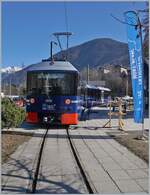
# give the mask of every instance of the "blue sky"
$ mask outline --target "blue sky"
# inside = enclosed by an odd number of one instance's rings
[[[49,44],[52,38],[52,33],[59,31],[66,31],[65,18],[65,6],[64,2],[3,2],[2,5],[2,66],[21,66],[22,64],[29,65],[41,61],[41,59],[49,57],[49,50],[50,52]],[[129,10],[136,10],[145,8],[145,2],[134,2],[68,2],[66,3],[68,19],[68,30],[75,34],[70,38],[70,46],[74,46],[93,39],[96,38],[111,38],[123,42],[127,42],[126,25],[121,24],[110,16],[111,12],[115,16],[123,20],[123,12]]]

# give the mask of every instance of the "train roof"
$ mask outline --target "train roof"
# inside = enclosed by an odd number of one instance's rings
[[[45,61],[43,62],[42,60],[42,62],[30,65],[30,66],[27,71],[71,71],[78,72],[78,71],[70,62],[66,61],[54,61],[53,65],[52,63],[51,65],[51,61]]]

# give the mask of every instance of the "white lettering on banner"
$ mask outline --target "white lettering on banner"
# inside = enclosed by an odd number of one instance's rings
[[[138,56],[138,79],[139,85],[142,85],[142,60],[141,56]],[[140,55],[139,53],[138,55]]]
[[[137,93],[138,97],[142,97],[142,91],[138,91]]]
[[[128,39],[128,42],[133,43],[135,45],[136,45],[136,41],[132,40],[133,39]]]
[[[132,67],[133,79],[137,79],[138,74],[137,76],[137,70],[135,62],[135,55],[134,50],[133,48],[130,52],[131,60]]]

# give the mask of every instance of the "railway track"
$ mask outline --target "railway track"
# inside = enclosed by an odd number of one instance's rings
[[[67,130],[67,135],[69,140],[70,146],[76,161],[80,170],[82,176],[84,180],[84,181],[89,193],[92,194],[94,193],[94,190],[89,181],[87,176],[85,172],[85,170],[82,164],[81,163],[81,159],[80,161],[79,156],[77,150],[76,150],[72,141],[69,133],[69,129],[67,127],[66,132]]]
[[[42,143],[40,148],[38,157],[37,164],[35,172],[33,179],[32,187],[31,192],[31,193],[35,193],[36,189],[37,182],[38,178],[39,170],[41,162],[42,154],[44,147],[45,140],[48,132],[48,128],[47,128],[43,138]]]
[[[86,193],[92,194],[96,192],[95,190],[90,183],[87,173],[85,173],[85,170],[80,160],[77,150],[75,148],[70,136],[68,127],[65,129],[66,133],[66,137],[68,144],[68,145],[70,148],[69,150],[71,151],[74,158],[74,159],[79,171],[78,174],[80,174],[80,179],[81,177],[83,182],[86,187]],[[48,132],[51,131],[49,128],[47,128],[43,137],[43,139],[40,146],[39,150],[35,172],[33,176],[32,184],[30,184],[31,188],[30,192],[33,193],[39,193],[38,188],[39,182],[42,182],[42,179],[40,178],[41,172],[41,167],[45,166],[44,165],[42,162],[42,160],[44,157],[44,152],[46,143],[46,139],[48,139]],[[58,138],[57,140],[57,145],[58,143]],[[39,192],[41,193],[43,192],[41,191]],[[65,163],[64,161],[63,163]]]
[[[96,186],[92,183],[92,180],[88,174],[88,173],[85,168],[79,153],[77,149],[76,150],[76,145],[72,139],[71,137],[72,137],[69,132],[69,128],[66,128],[65,130],[66,134],[66,138],[71,151],[75,161],[77,165],[81,176],[83,180],[87,190],[87,193],[91,194],[98,193]],[[32,184],[31,193],[36,193],[38,192],[37,188],[38,188],[37,186],[39,182],[42,182],[42,178],[38,175],[42,174],[40,172],[41,166],[44,166],[44,161],[43,164],[41,163],[44,156],[44,150],[46,141],[48,134],[49,129],[51,131],[49,128],[47,128],[43,137],[39,151],[39,153],[36,168],[33,179]],[[87,149],[92,155],[95,160],[99,163],[95,155],[84,139],[82,139],[82,140],[84,144]],[[106,172],[107,172],[108,177],[110,178],[118,189],[118,190],[121,194],[121,191],[118,186],[113,179],[105,169],[101,163],[101,165],[102,169]],[[57,136],[57,144],[59,144],[58,141],[59,138]],[[82,138],[82,135],[80,135],[81,137]],[[41,191],[40,191],[41,193],[43,192]],[[65,163],[64,161],[63,163]]]

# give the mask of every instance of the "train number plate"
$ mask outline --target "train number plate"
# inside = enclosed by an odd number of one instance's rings
[[[54,108],[55,110],[54,105],[47,105],[47,109],[50,110],[54,110]]]

